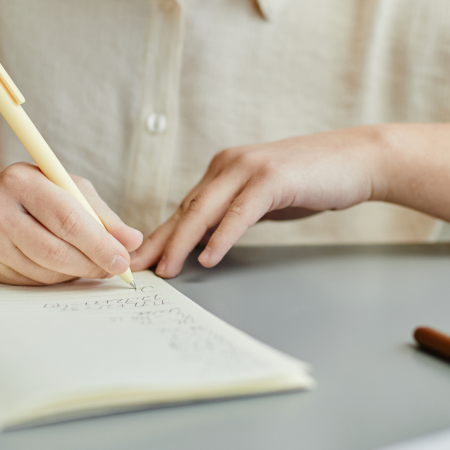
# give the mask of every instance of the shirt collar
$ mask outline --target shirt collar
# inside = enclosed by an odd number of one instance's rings
[[[266,20],[270,21],[274,20],[279,12],[285,7],[289,0],[257,0],[258,5],[260,9],[261,13]]]

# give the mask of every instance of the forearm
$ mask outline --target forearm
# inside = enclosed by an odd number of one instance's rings
[[[374,184],[378,187],[373,191],[373,199],[385,201],[409,207],[444,220],[450,221],[450,124],[390,124],[377,126],[383,143],[380,155],[381,178]]]

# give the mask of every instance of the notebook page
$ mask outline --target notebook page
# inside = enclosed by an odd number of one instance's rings
[[[308,387],[312,382],[304,371],[304,364],[254,340],[207,312],[149,271],[135,273],[138,290],[134,291],[117,278],[102,281],[80,280],[57,286],[43,287],[22,287],[0,286],[0,359],[2,366],[0,373],[0,421],[10,413],[65,398],[81,396],[107,396],[114,392],[126,393],[141,390],[180,392],[184,390],[213,389],[221,386],[291,377],[295,378],[298,387]]]

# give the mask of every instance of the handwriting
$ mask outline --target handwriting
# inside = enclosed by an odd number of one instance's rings
[[[83,294],[73,301],[58,302],[47,302],[42,305],[43,309],[50,312],[83,316],[87,314],[96,313],[95,318],[105,320],[113,324],[131,324],[148,329],[153,337],[156,333],[158,345],[164,345],[180,360],[198,364],[199,375],[206,376],[212,372],[219,372],[224,369],[242,372],[251,368],[261,367],[262,362],[251,354],[240,349],[224,335],[216,330],[213,325],[201,317],[197,319],[190,302],[186,303],[177,296],[168,298],[152,286],[145,286],[137,290],[138,294],[125,297],[107,295],[99,293],[97,298],[91,293]]]
[[[159,294],[140,297],[119,298],[98,300],[90,300],[82,302],[77,301],[66,303],[54,302],[56,303],[47,303],[42,306],[46,309],[58,309],[62,311],[77,311],[100,310],[127,309],[136,308],[143,308],[155,306],[161,306],[170,303],[169,301],[163,299]]]

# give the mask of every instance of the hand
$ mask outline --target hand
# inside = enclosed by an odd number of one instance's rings
[[[199,259],[202,265],[209,267],[216,265],[242,234],[252,225],[262,219],[283,219],[302,218],[320,211],[344,209],[364,201],[382,197],[385,184],[382,177],[383,141],[377,127],[361,127],[287,139],[273,143],[232,148],[221,152],[215,156],[202,180],[191,190],[173,216],[150,235],[133,255],[131,270],[139,270],[159,262],[156,273],[163,277],[173,277],[179,273],[187,256],[208,232],[214,231]]]
[[[135,250],[142,242],[142,233],[127,226],[108,207],[98,195],[90,182],[80,177],[72,176],[75,182],[107,228],[108,232],[87,212],[75,198],[48,180],[36,166],[25,163],[18,163],[10,166],[0,173],[0,282],[9,284],[26,285],[55,284],[78,277],[95,278],[103,278],[124,273],[129,266],[129,251]]]

